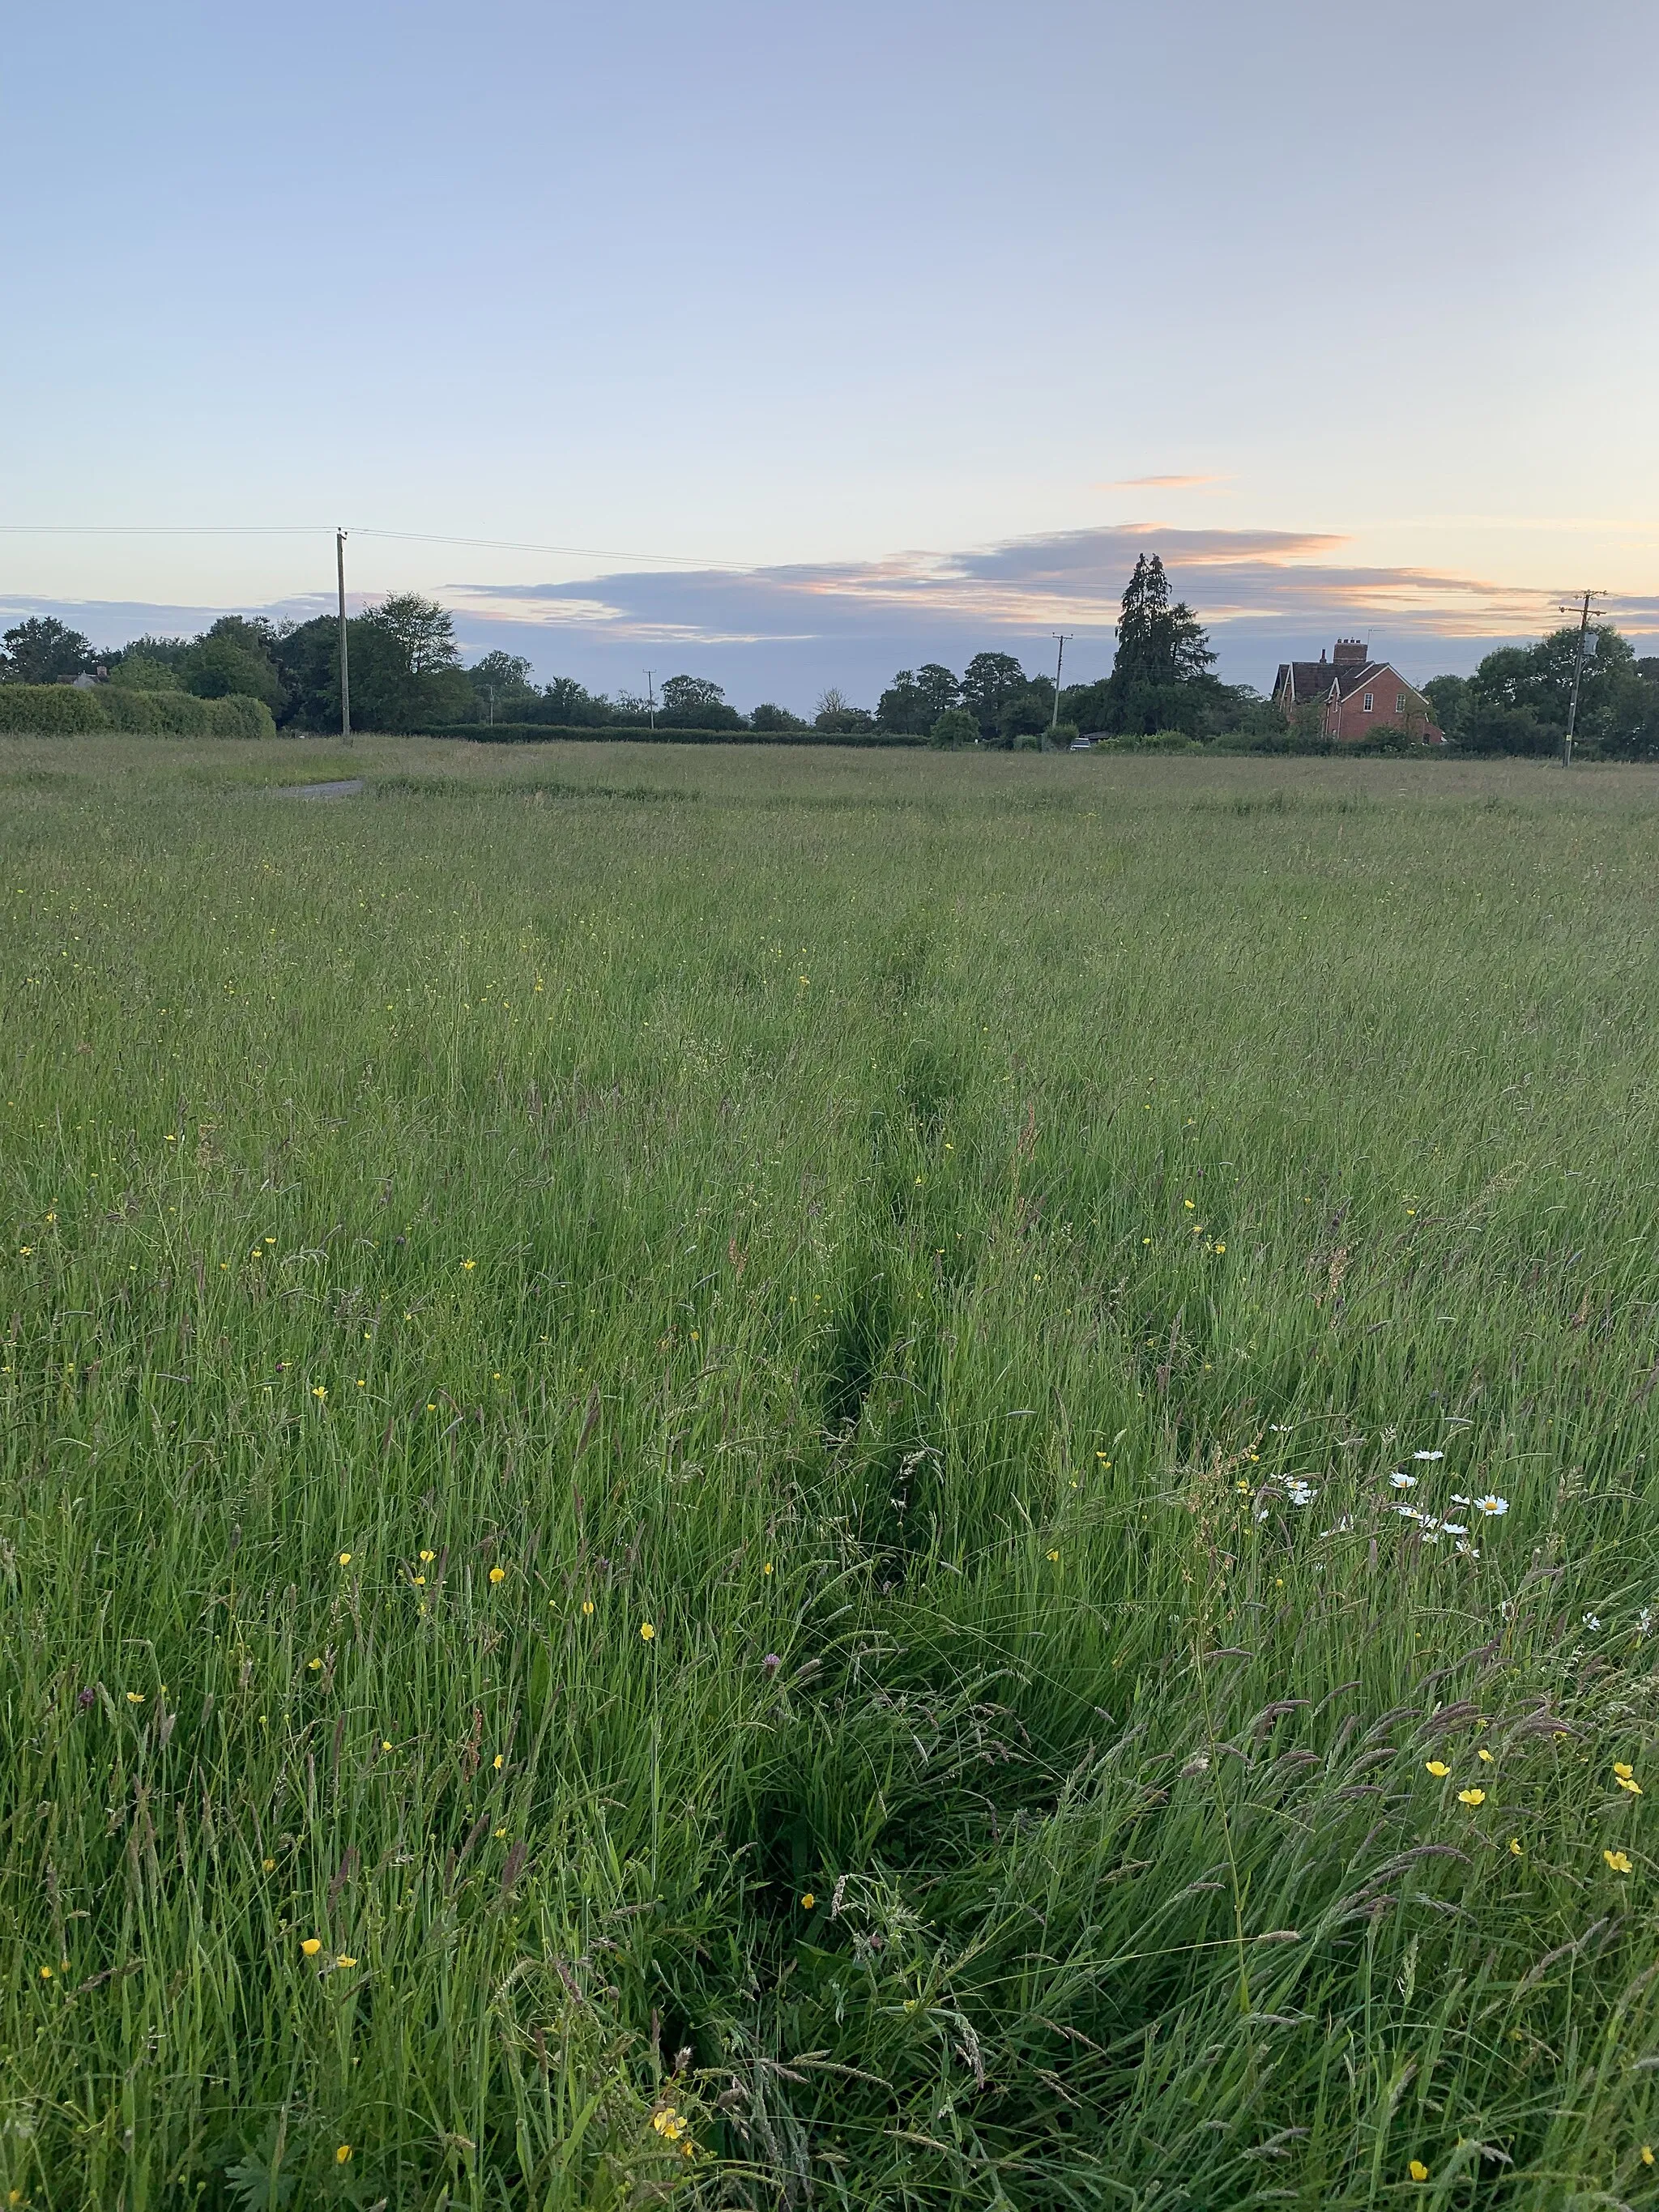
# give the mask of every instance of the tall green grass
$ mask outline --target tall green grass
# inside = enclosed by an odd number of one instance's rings
[[[1595,2205],[1648,2201],[1657,2109],[1654,1441],[1659,1434],[1659,932],[1653,895],[1659,790],[1642,771],[732,752],[393,745],[236,751],[129,739],[0,744],[0,1146],[5,1203],[0,1511],[0,2199],[37,2206],[874,2206]],[[275,787],[361,773],[361,799],[307,805]]]

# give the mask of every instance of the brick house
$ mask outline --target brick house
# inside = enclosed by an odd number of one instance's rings
[[[1405,727],[1427,745],[1446,743],[1427,698],[1386,661],[1372,660],[1365,641],[1339,638],[1329,659],[1279,665],[1271,698],[1289,722],[1295,720],[1297,709],[1312,702],[1322,702],[1322,732],[1340,743],[1353,743],[1386,726]]]

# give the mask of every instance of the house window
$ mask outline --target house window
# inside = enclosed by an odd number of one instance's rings
[[[1363,702],[1363,710],[1368,713],[1373,710],[1373,693],[1368,691],[1364,695]]]
[[[1403,690],[1397,693],[1396,699],[1395,714],[1405,714],[1407,704],[1407,695]]]

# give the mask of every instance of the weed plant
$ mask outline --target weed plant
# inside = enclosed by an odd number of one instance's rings
[[[1654,1445],[1659,1429],[1657,790],[1641,770],[898,755],[394,744],[259,750],[86,738],[0,745],[3,1486],[0,1489],[0,2202],[38,2207],[882,2207],[1585,2206],[1651,2202],[1658,2111]],[[362,797],[313,805],[275,787],[361,774]]]

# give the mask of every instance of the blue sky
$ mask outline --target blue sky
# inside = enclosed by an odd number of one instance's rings
[[[1226,675],[1264,683],[1277,660],[1353,629],[1420,676],[1542,627],[1572,587],[1605,586],[1632,635],[1659,633],[1659,9],[1615,0],[1583,22],[1530,0],[1349,5],[848,0],[827,7],[612,0],[605,7],[345,0],[258,9],[85,4],[15,13],[0,58],[0,187],[9,211],[0,361],[0,610],[55,609],[107,644],[139,628],[188,629],[221,609],[308,611],[329,599],[334,522],[349,524],[353,591],[431,590],[455,609],[462,637],[612,688],[684,668],[800,707],[832,681],[866,703],[896,666],[998,646],[1046,665],[1058,627],[1080,676],[1109,665],[1111,613],[1136,550],[1158,549],[1212,628]]]

